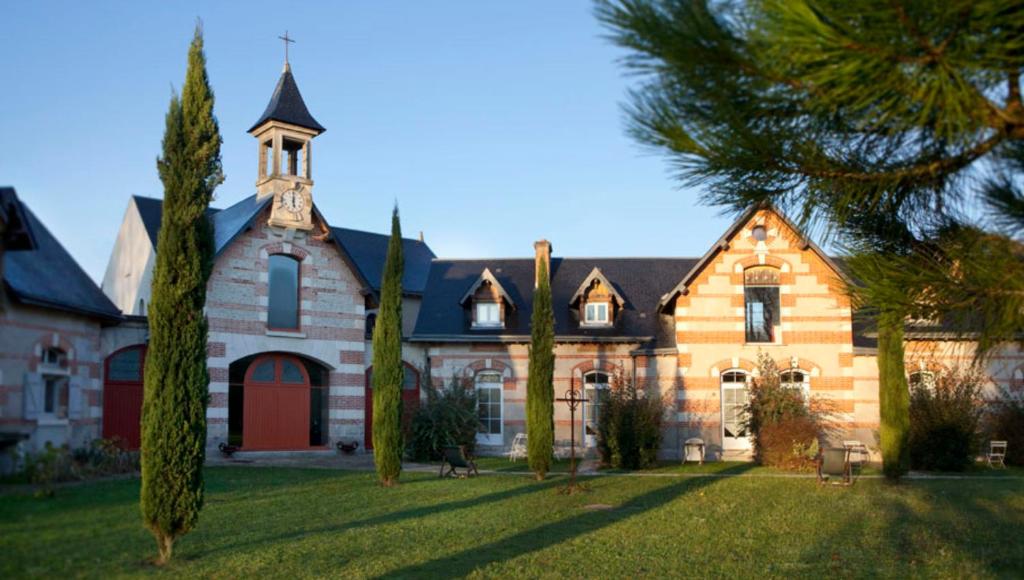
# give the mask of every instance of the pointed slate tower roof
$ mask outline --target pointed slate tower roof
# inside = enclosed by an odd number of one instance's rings
[[[315,120],[306,107],[290,69],[290,65],[287,62],[269,103],[260,118],[248,131],[251,132],[266,122],[272,120],[283,122],[314,130],[319,134],[327,130]]]

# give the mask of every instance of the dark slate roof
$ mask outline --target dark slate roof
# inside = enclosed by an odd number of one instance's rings
[[[259,200],[254,194],[225,209],[217,211],[210,216],[214,226],[215,251],[218,255],[242,232],[250,226],[263,209],[269,205],[274,196],[267,196]]]
[[[161,224],[162,212],[162,200],[160,199],[134,195],[133,198],[142,221],[152,245],[156,247],[159,232]],[[210,207],[207,212],[207,216],[212,216],[221,210]]]
[[[389,236],[380,234],[344,228],[332,228],[332,236],[357,270],[357,274],[373,292],[379,292]],[[259,200],[253,195],[227,208],[220,210],[211,208],[208,214],[214,225],[215,246],[217,254],[221,253],[236,237],[247,229],[273,198],[269,195]],[[405,269],[403,279],[403,289],[406,293],[418,295],[423,293],[431,262],[436,256],[424,242],[403,238],[403,245]],[[162,211],[162,199],[134,196],[135,201],[148,235],[155,248],[159,231]]]
[[[0,187],[0,219],[4,224],[3,240],[5,251],[31,250],[36,248],[36,243],[23,207],[18,198],[15,190],[11,187]]]
[[[303,100],[289,66],[286,65],[269,103],[261,116],[248,131],[251,132],[258,127],[268,121],[273,120],[284,122],[313,130],[322,134],[326,129],[315,120],[309,112]]]
[[[697,258],[552,258],[552,295],[555,308],[555,331],[560,340],[578,338],[638,341],[650,346],[667,346],[673,344],[671,316],[660,314],[658,305],[660,297],[670,291],[697,262]],[[534,279],[534,258],[521,259],[437,260],[433,261],[413,337],[420,340],[494,340],[500,337],[529,337]],[[580,326],[577,311],[568,305],[574,293],[596,266],[600,270],[625,300],[626,304],[611,328],[589,328]],[[508,312],[505,329],[471,330],[468,308],[459,305],[460,299],[485,268],[489,269],[516,303],[516,310]]]
[[[363,278],[374,292],[379,292],[381,284],[389,239],[388,235],[337,227],[331,227],[332,236],[348,255]],[[403,292],[409,294],[420,295],[424,293],[430,268],[435,255],[425,243],[418,240],[403,238],[403,250],[404,270],[402,282]]]
[[[6,287],[19,302],[68,311],[108,320],[120,319],[120,312],[95,283],[43,224],[23,203],[17,201],[37,244],[34,249],[4,253],[3,281]]]

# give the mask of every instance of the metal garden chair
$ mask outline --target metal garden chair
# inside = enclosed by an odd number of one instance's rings
[[[990,467],[995,467],[1006,468],[1005,461],[1005,457],[1008,445],[1006,440],[1001,441],[990,441],[990,447],[986,458]]]
[[[449,476],[462,477],[468,477],[473,474],[479,475],[477,467],[471,456],[466,450],[465,446],[446,446],[444,449],[444,454],[439,475],[441,478]],[[458,469],[465,469],[461,475],[458,471]]]

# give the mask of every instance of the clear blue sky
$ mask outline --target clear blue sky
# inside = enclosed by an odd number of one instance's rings
[[[678,188],[665,159],[640,147],[624,134],[620,105],[631,81],[616,60],[624,54],[605,40],[588,0],[528,2],[95,2],[5,2],[0,9],[5,79],[0,93],[0,185],[12,185],[94,278],[101,278],[130,195],[162,196],[155,168],[171,86],[181,86],[195,18],[203,19],[209,71],[224,143],[222,151],[226,178],[213,205],[223,208],[253,193],[257,169],[255,140],[245,132],[263,111],[280,73],[284,53],[278,37],[286,30],[298,41],[291,49],[293,71],[310,111],[328,129],[314,144],[314,200],[333,225],[385,232],[393,200],[399,201],[405,235],[412,237],[422,230],[435,253],[443,257],[500,257],[532,255],[532,241],[547,236],[559,256],[700,256],[731,221],[699,203],[699,192]]]

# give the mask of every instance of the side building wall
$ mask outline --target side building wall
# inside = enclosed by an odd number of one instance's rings
[[[102,411],[101,386],[101,368],[103,359],[100,322],[72,313],[12,303],[0,312],[0,426],[4,432],[20,433],[29,438],[21,446],[26,451],[40,451],[48,442],[56,446],[80,447],[100,436]],[[66,397],[60,395],[52,403],[53,412],[47,412],[45,386],[47,375],[67,382]],[[66,356],[66,365],[61,368],[48,367],[42,363],[43,351],[49,347],[59,348]]]

